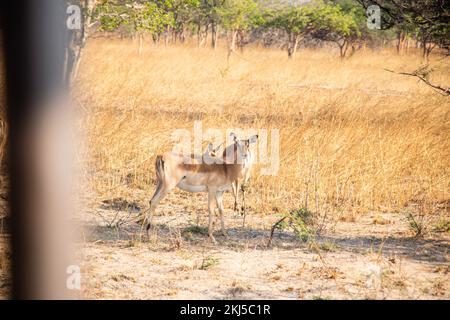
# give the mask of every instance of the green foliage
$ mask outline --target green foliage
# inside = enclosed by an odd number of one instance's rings
[[[309,226],[311,224],[312,214],[308,209],[304,208],[293,210],[286,214],[285,219],[281,221],[276,225],[276,229],[283,230],[289,229],[289,228],[293,230],[296,235],[300,240],[305,241],[310,237],[313,232]]]
[[[310,224],[311,220],[312,214],[309,210],[305,208],[300,208],[302,209],[295,210],[290,212],[291,220],[291,226],[296,234],[298,238],[299,238],[303,241],[306,241],[308,239],[312,232],[308,225]]]
[[[423,236],[424,232],[424,226],[423,221],[418,221],[420,220],[411,213],[410,212],[407,216],[407,219],[409,223],[410,229],[415,233],[415,237],[419,237]]]
[[[312,33],[318,36],[332,38],[336,35],[343,37],[348,37],[352,35],[360,35],[359,28],[365,23],[364,16],[364,11],[360,8],[351,6],[347,3],[344,10],[340,5],[331,3],[325,3],[321,1],[314,1],[307,4],[299,6],[270,9],[266,11],[267,26],[283,30],[288,34],[304,34]]]
[[[284,31],[288,36],[288,53],[290,57],[295,51],[300,39],[306,36],[310,36],[325,41],[332,41],[338,43],[341,50],[341,56],[345,55],[346,49],[350,41],[357,39],[362,35],[361,30],[365,28],[365,24],[364,10],[360,7],[355,6],[351,1],[343,1],[341,5],[331,2],[327,2],[316,0],[305,4],[291,7],[276,7],[265,11],[264,15],[266,27]]]
[[[338,5],[332,5],[328,4],[320,7],[314,11],[312,20],[313,28],[317,36],[323,40],[336,41],[354,36],[356,37],[360,35],[360,31],[357,23],[358,11],[354,8],[346,12]]]
[[[201,264],[199,267],[200,270],[207,270],[219,264],[219,259],[212,256],[208,256],[204,258],[203,259]]]
[[[200,0],[199,5],[194,9],[192,14],[195,18],[193,20],[197,23],[204,23],[202,24],[211,23],[218,23],[219,21],[218,9],[223,5],[225,0]]]
[[[327,241],[320,243],[319,246],[320,249],[327,252],[331,252],[336,251],[336,247],[337,248],[335,244],[331,242]]]
[[[100,30],[107,31],[113,31],[121,27],[125,27],[133,33],[137,33],[141,34],[147,32],[151,34],[157,34],[163,32],[167,26],[175,26],[173,11],[170,10],[173,6],[172,0],[162,1],[145,1],[140,2],[136,1],[127,0],[125,1],[104,1],[96,6],[93,16],[100,22]]]
[[[436,223],[434,227],[434,231],[439,232],[441,232],[450,233],[450,220],[443,219]]]
[[[94,10],[93,14],[93,18],[100,22],[100,30],[105,31],[112,31],[117,29],[123,22],[128,13],[129,10],[126,5],[116,2],[112,1],[104,1],[97,5]]]
[[[385,13],[381,15],[382,21],[382,28],[386,29],[391,28],[406,32],[413,35],[422,42],[424,50],[427,43],[439,44],[443,48],[447,48],[447,53],[450,45],[450,29],[449,20],[450,10],[446,0],[424,0],[408,1],[386,0],[357,0],[362,6],[366,7],[370,5],[379,5]]]
[[[183,230],[183,233],[193,233],[197,234],[206,235],[208,234],[208,229],[205,227],[200,226],[196,225],[191,225]]]
[[[266,13],[267,17],[267,26],[283,30],[288,34],[293,34],[298,35],[302,33],[306,33],[312,22],[312,18],[313,10],[310,6],[302,6],[300,7],[287,8],[281,9],[271,10]]]
[[[175,30],[180,31],[184,27],[195,19],[195,12],[200,8],[201,4],[201,0],[171,0],[167,1],[166,0],[168,11],[172,12],[171,13],[171,17],[173,18],[171,25]]]
[[[147,33],[158,36],[167,31],[182,34],[187,30],[194,32],[204,32],[205,37],[208,31],[226,30],[238,32],[241,36],[251,30],[256,30],[261,35],[260,30],[269,29],[282,31],[286,36],[289,55],[294,53],[300,41],[306,37],[337,43],[343,57],[349,46],[361,40],[367,40],[373,43],[384,43],[398,37],[413,37],[422,42],[426,55],[437,45],[443,48],[448,47],[450,28],[448,21],[448,10],[442,10],[442,0],[423,0],[406,3],[402,5],[392,0],[315,0],[290,5],[284,0],[268,5],[265,1],[251,0],[102,0],[95,5],[94,11],[89,13],[102,31],[113,31],[119,29],[133,35]],[[368,30],[366,22],[365,7],[371,4],[379,4],[383,9],[382,26],[391,30]]]
[[[228,30],[247,30],[259,24],[261,20],[258,4],[252,0],[226,0],[222,6],[216,8],[216,12],[221,22],[223,27]]]

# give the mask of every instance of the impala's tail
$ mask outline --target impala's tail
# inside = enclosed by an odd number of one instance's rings
[[[162,156],[160,155],[156,156],[155,169],[158,180],[162,182],[163,181],[164,173],[164,161]]]

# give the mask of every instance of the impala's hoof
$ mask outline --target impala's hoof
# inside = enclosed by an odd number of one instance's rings
[[[209,237],[213,244],[216,245],[217,245],[217,241],[216,240],[212,234],[210,234]]]

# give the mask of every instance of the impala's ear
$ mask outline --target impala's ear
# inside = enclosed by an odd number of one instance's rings
[[[249,138],[249,143],[251,144],[256,142],[258,138],[258,135],[254,135]]]
[[[235,142],[238,140],[236,135],[232,132],[231,131],[230,136]]]
[[[222,143],[218,145],[213,149],[213,152],[215,152],[219,151],[222,145]]]
[[[210,153],[214,151],[213,144],[211,143],[209,143],[207,147],[206,153]]]

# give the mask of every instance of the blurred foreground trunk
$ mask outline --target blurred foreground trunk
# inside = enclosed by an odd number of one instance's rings
[[[67,2],[60,0],[15,0],[2,3],[1,20],[3,24],[6,73],[6,85],[7,119],[9,131],[8,169],[11,183],[10,193],[11,223],[12,272],[13,284],[12,297],[19,299],[62,299],[74,296],[74,288],[79,288],[76,282],[74,286],[68,282],[70,276],[67,272],[73,269],[69,218],[72,208],[72,168],[71,121],[65,77],[66,52],[70,38],[66,23]]]

